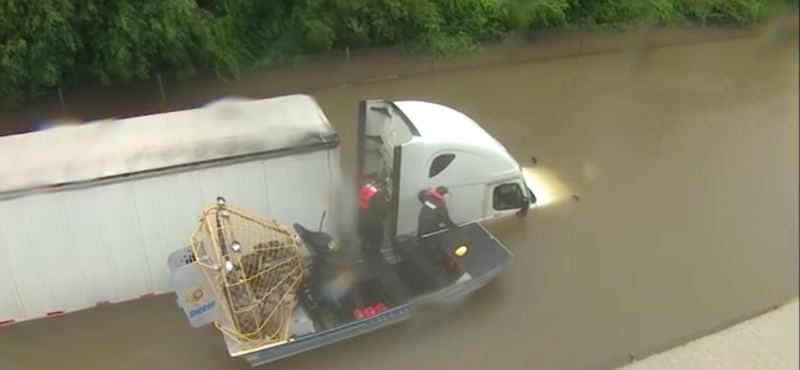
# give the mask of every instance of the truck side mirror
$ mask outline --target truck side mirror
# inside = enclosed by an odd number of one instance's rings
[[[522,204],[518,212],[517,211],[517,216],[521,218],[525,218],[526,217],[531,206],[537,203],[537,199],[534,193],[526,186],[524,187],[526,195],[522,199]]]
[[[522,203],[518,212],[516,213],[518,217],[523,218],[527,216],[529,209],[531,205],[531,199],[527,198],[522,198]],[[534,202],[535,204],[535,199]]]

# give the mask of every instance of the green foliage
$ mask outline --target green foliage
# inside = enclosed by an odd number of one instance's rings
[[[568,17],[574,23],[592,27],[619,27],[634,24],[642,24],[670,26],[685,23],[685,17],[676,7],[676,3],[682,1],[689,1],[693,2],[696,0],[573,0],[568,11]]]
[[[5,1],[0,2],[0,100],[15,101],[33,92],[53,87],[59,83],[71,72],[75,71],[75,61],[72,57],[80,47],[82,41],[71,23],[75,10],[70,0],[51,0],[43,2]]]
[[[16,102],[56,86],[95,81],[106,83],[151,78],[157,72],[171,71],[189,76],[198,69],[211,70],[224,77],[233,77],[248,69],[293,62],[303,55],[339,49],[396,46],[443,55],[472,50],[482,41],[502,38],[511,31],[562,28],[622,27],[642,23],[667,26],[689,24],[751,26],[779,7],[793,6],[797,0],[136,0],[2,0],[0,4],[0,103]]]
[[[688,21],[705,25],[742,25],[747,26],[752,25],[759,21],[763,15],[764,5],[762,2],[758,2],[743,0],[682,0],[674,2],[679,12],[685,16]]]

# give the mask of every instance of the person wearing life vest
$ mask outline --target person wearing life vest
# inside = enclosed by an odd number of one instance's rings
[[[418,223],[417,236],[420,238],[425,235],[441,230],[442,225],[449,228],[456,228],[457,226],[450,218],[447,208],[445,198],[450,196],[447,188],[442,185],[434,189],[423,190],[418,194],[419,200],[423,205],[418,217]]]
[[[384,237],[383,228],[383,220],[385,213],[387,203],[384,191],[375,183],[370,182],[363,185],[360,190],[359,199],[359,232],[362,239],[364,249],[378,248],[382,245]]]

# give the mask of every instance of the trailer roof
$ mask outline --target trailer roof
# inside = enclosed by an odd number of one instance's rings
[[[263,100],[224,99],[201,108],[123,119],[99,121],[75,126],[57,127],[45,130],[0,138],[0,193],[80,182],[247,155],[274,151],[323,142],[334,131],[315,99],[306,95],[291,95]]]

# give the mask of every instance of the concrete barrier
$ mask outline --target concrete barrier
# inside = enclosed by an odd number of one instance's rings
[[[617,370],[749,370],[758,369],[781,370],[792,370],[800,368],[798,328],[800,324],[797,297],[789,303],[775,310],[729,328],[620,368]]]

